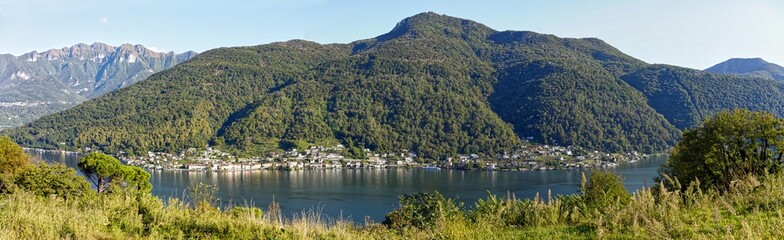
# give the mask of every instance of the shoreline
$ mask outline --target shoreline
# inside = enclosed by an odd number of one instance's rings
[[[148,171],[181,172],[223,173],[236,172],[286,171],[325,170],[376,170],[399,169],[423,169],[427,171],[452,170],[463,171],[519,172],[532,171],[568,170],[589,169],[611,169],[624,164],[633,164],[642,160],[666,156],[666,153],[656,153],[654,154],[647,154],[639,159],[613,162],[603,161],[599,161],[595,163],[565,163],[560,167],[531,165],[523,167],[519,166],[510,167],[496,166],[499,161],[488,161],[494,167],[474,168],[467,168],[464,166],[451,166],[413,163],[404,165],[363,165],[360,160],[354,160],[360,162],[360,165],[344,164],[328,164],[304,163],[297,161],[289,162],[291,161],[261,163],[256,162],[252,163],[227,164],[225,163],[208,168],[202,163],[184,163],[175,168],[149,164],[130,164],[126,161],[122,161],[124,164],[138,166]],[[72,151],[60,150],[53,150],[23,147],[24,152],[45,153],[57,153],[71,155],[79,155],[80,153]],[[194,169],[186,168],[190,165],[195,165],[204,166],[204,168]],[[217,166],[226,166],[231,165],[232,169],[218,169]],[[294,163],[293,168],[291,163]]]
[[[36,148],[20,147],[24,150],[23,151],[43,152],[59,152],[65,154],[73,155],[77,155],[81,154],[79,152],[63,150],[56,150],[44,149]]]

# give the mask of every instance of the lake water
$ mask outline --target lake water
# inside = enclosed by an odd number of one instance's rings
[[[367,216],[378,222],[383,220],[386,213],[396,208],[399,195],[409,193],[438,191],[447,197],[456,197],[470,207],[476,200],[487,196],[488,191],[500,195],[513,192],[517,197],[532,198],[537,193],[546,198],[549,189],[553,196],[578,192],[583,170],[515,171],[506,172],[408,169],[365,169],[355,170],[344,169],[340,170],[265,171],[227,172],[199,172],[151,171],[152,193],[165,199],[171,197],[183,198],[185,189],[191,184],[201,182],[218,186],[217,196],[223,204],[245,205],[250,204],[264,208],[273,200],[280,204],[281,210],[289,216],[300,213],[304,210],[321,209],[326,216],[334,218],[338,216],[360,222]],[[666,158],[658,157],[621,165],[611,170],[623,176],[626,187],[630,190],[651,186],[659,168]],[[35,151],[28,154],[53,162],[63,163],[71,167],[76,167],[79,155],[62,153],[55,151]]]

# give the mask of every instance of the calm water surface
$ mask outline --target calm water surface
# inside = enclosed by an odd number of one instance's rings
[[[280,203],[282,211],[290,216],[311,209],[321,208],[324,214],[334,218],[339,216],[361,222],[366,215],[377,221],[383,221],[385,214],[396,207],[398,196],[407,193],[438,191],[446,196],[457,198],[468,206],[472,206],[476,200],[487,196],[488,191],[497,194],[515,193],[518,197],[532,198],[538,193],[546,198],[549,189],[553,195],[574,193],[579,191],[582,170],[563,170],[506,172],[406,169],[352,170],[337,170],[269,171],[239,172],[201,172],[151,171],[152,193],[163,198],[175,197],[183,199],[185,188],[191,184],[201,182],[218,186],[217,196],[223,204],[245,205],[250,204],[265,208],[273,200]],[[652,186],[658,168],[664,161],[663,156],[621,165],[613,169],[624,178],[626,187],[631,190]],[[28,152],[49,162],[58,162],[75,168],[79,155],[45,151]]]

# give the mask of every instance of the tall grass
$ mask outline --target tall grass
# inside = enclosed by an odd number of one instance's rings
[[[784,173],[765,177],[749,177],[734,181],[729,190],[721,194],[713,191],[701,191],[696,182],[683,191],[670,191],[663,187],[647,188],[635,192],[627,202],[615,201],[600,207],[589,206],[581,194],[561,196],[538,196],[532,199],[521,199],[512,194],[500,196],[490,194],[470,208],[463,207],[450,199],[437,200],[441,209],[452,209],[450,204],[458,206],[459,211],[433,211],[439,214],[448,214],[430,218],[420,226],[396,226],[373,223],[361,225],[341,218],[331,219],[324,216],[320,207],[306,211],[289,218],[282,215],[275,202],[263,210],[246,203],[240,206],[215,206],[211,204],[188,204],[175,198],[165,201],[153,196],[121,193],[73,199],[42,197],[22,191],[0,196],[0,239],[255,239],[527,239],[556,238],[579,239],[583,238],[700,239],[718,238],[769,239],[784,239],[784,218],[782,211],[784,204]]]

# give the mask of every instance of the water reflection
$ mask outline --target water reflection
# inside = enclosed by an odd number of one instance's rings
[[[549,189],[555,195],[579,192],[582,170],[525,171],[519,172],[457,171],[447,170],[435,171],[419,169],[344,169],[340,170],[311,170],[286,172],[282,171],[202,172],[151,171],[153,194],[163,198],[175,197],[182,198],[185,190],[189,185],[201,182],[218,186],[217,196],[223,204],[245,205],[250,204],[265,208],[273,199],[280,203],[282,211],[289,214],[299,213],[304,209],[322,207],[325,214],[332,216],[351,216],[352,220],[361,221],[366,215],[377,221],[383,220],[384,214],[396,208],[398,196],[407,193],[438,191],[449,197],[457,197],[469,207],[478,199],[486,197],[488,191],[497,194],[513,193],[519,197],[531,198],[540,192],[542,197],[546,197]],[[655,158],[619,166],[613,170],[623,176],[627,188],[634,190],[650,184],[664,158]],[[75,168],[79,156],[58,152],[30,152],[30,154],[52,162],[58,162]]]

